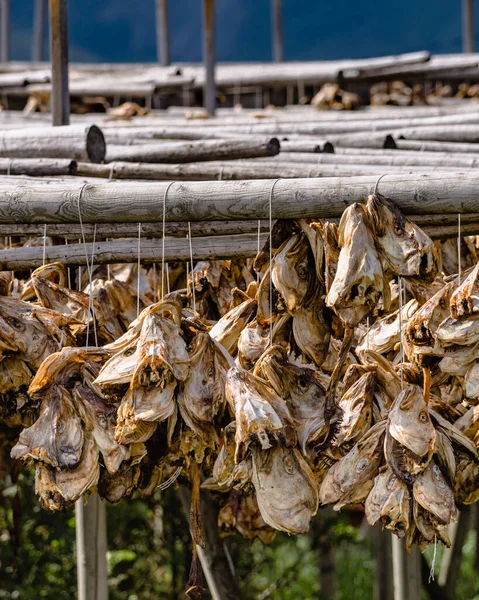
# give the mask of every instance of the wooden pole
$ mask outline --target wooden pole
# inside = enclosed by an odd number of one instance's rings
[[[461,509],[457,522],[453,524],[451,539],[452,543],[451,548],[444,550],[444,554],[441,563],[441,569],[438,581],[439,585],[445,588],[446,592],[450,598],[456,598],[456,587],[460,572],[464,544],[471,525],[471,506],[463,505]]]
[[[215,70],[215,0],[204,0],[204,6],[203,57],[205,72],[204,99],[204,106],[210,115],[214,115],[216,110],[216,93]]]
[[[474,53],[475,39],[474,14],[474,0],[462,0],[462,23],[463,53]]]
[[[40,62],[44,60],[45,36],[45,18],[47,11],[47,0],[35,0],[35,6],[33,28],[33,39],[32,60],[35,62]]]
[[[0,19],[0,58],[1,62],[8,62],[10,59],[10,0],[0,0],[0,12],[1,10]]]
[[[421,588],[420,553],[417,547],[413,548],[411,554],[407,554],[404,541],[391,533],[392,537],[393,582],[394,584],[394,600],[421,600]]]
[[[272,217],[284,219],[340,217],[347,206],[355,202],[364,202],[377,186],[379,192],[392,200],[406,214],[478,213],[477,191],[479,187],[479,175],[474,172],[444,173],[435,171],[425,174],[397,174],[383,176],[379,184],[377,176],[288,179],[268,180],[188,182],[145,182],[131,181],[91,183],[80,181],[50,181],[48,185],[34,180],[9,182],[4,180],[0,182],[0,223],[78,223],[78,210],[80,206],[83,223],[144,223],[161,222],[163,218],[163,197],[166,205],[165,221],[215,221],[268,219],[270,202]]]
[[[52,107],[52,117],[54,126],[69,125],[70,111],[69,84],[68,75],[68,0],[50,0],[50,55],[52,70],[52,93],[51,97]]]
[[[156,0],[156,24],[157,46],[157,59],[159,64],[163,66],[170,66],[170,48],[169,31],[168,8],[168,0]]]
[[[283,27],[282,0],[271,0],[272,22],[273,53],[273,62],[280,63],[284,61]]]
[[[107,549],[106,540],[106,508],[105,503],[101,501],[98,494],[91,495],[86,506],[82,497],[75,503],[76,529],[77,565],[78,600],[108,600],[106,553]]]

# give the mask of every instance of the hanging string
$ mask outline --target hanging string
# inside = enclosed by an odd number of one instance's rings
[[[138,223],[138,246],[137,269],[137,319],[140,311],[140,285],[141,263],[141,223]]]
[[[162,491],[166,490],[169,487],[177,480],[183,469],[183,467],[179,466],[175,471],[170,478],[158,486],[158,489]]]
[[[369,353],[370,345],[370,319],[371,318],[367,317],[367,321],[366,338],[366,344],[367,350]]]
[[[154,263],[153,268],[153,279],[154,291],[154,303],[157,303],[158,299],[157,277],[157,265],[158,264]]]
[[[437,537],[435,533],[434,538],[434,551],[430,569],[430,572],[428,582],[429,583],[435,579],[435,569],[437,553]]]
[[[189,246],[191,266],[191,284],[192,288],[193,308],[194,312],[196,312],[196,300],[195,293],[194,270],[194,266],[192,246],[191,225],[188,221],[188,234],[187,236],[189,240]]]
[[[78,268],[78,291],[81,291],[82,272],[82,268],[80,265]],[[81,241],[79,238],[78,241],[79,245],[81,242]]]
[[[166,221],[166,205],[167,195],[169,190],[171,186],[175,182],[170,182],[165,191],[163,198],[163,205],[162,228],[162,259],[161,282],[161,300],[164,296],[164,290],[165,268],[165,243]]]
[[[111,181],[113,179],[114,173],[114,164],[112,161],[110,168],[109,179],[107,180]]]
[[[224,167],[221,167],[218,174],[218,181],[221,181],[222,179],[222,178]]]
[[[166,267],[166,275],[167,291],[168,295],[170,292],[170,281],[169,268],[169,264],[167,264]]]
[[[92,251],[91,262],[89,272],[89,299],[88,310],[89,316],[91,315],[93,323],[95,346],[98,347],[98,342],[96,322],[96,313],[93,300],[93,273],[94,257],[96,238],[97,225],[95,223],[94,227],[92,247]],[[89,332],[89,325],[90,321],[88,318],[87,325],[86,348],[88,352]]]
[[[9,159],[7,167],[7,176],[10,176],[11,172],[11,165],[12,161],[13,160]]]
[[[261,220],[258,220],[258,229],[257,248],[257,253],[259,256],[259,254],[261,247]],[[258,270],[257,275],[257,282],[259,285],[260,277],[260,273]]]
[[[47,226],[45,223],[44,227],[43,240],[43,267],[46,263],[46,240]]]
[[[272,184],[269,196],[269,234],[270,238],[269,253],[270,273],[269,292],[270,323],[270,345],[274,344],[273,343],[273,321],[272,317],[273,309],[273,290],[272,273],[273,265],[272,236],[272,208],[273,196],[274,188],[279,179],[276,179]]]
[[[384,174],[380,175],[375,184],[374,191],[373,190],[373,195],[376,195],[378,190],[378,185],[381,179],[387,175],[388,174]]]
[[[70,290],[71,288],[71,270],[69,266],[67,269],[67,276],[68,286]],[[69,239],[65,237],[64,239],[66,247],[69,243],[68,240]]]
[[[400,340],[400,369],[401,389],[405,388],[404,387],[403,369],[404,357],[403,322],[402,316],[403,306],[403,291],[402,278],[398,276],[399,296],[399,318]]]
[[[458,285],[461,285],[461,213],[458,213],[458,235],[457,242],[458,262]]]

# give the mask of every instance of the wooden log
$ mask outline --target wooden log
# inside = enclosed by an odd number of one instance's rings
[[[100,223],[96,224],[50,224],[47,228],[47,236],[71,239],[77,241],[84,235],[86,239],[91,240],[94,234],[96,240],[122,238],[133,238],[138,236],[138,225],[125,223]],[[184,222],[165,223],[165,233],[167,237],[186,237],[191,230],[191,237],[229,235],[233,235],[258,232],[258,221],[239,221],[193,222],[189,224]],[[0,236],[44,236],[44,224],[18,224],[16,225],[0,225]],[[141,238],[162,238],[162,229],[157,223],[140,223]],[[260,232],[269,231],[269,224],[266,219],[260,222]],[[468,215],[464,215],[462,221],[464,222]],[[429,224],[435,224],[430,219]],[[439,224],[443,225],[442,220]]]
[[[271,0],[272,32],[272,49],[273,61],[277,63],[282,63],[284,60],[283,30],[282,0]]]
[[[76,161],[67,159],[50,159],[46,158],[30,159],[22,159],[0,158],[0,174],[5,174],[10,176],[27,175],[33,177],[38,177],[47,176],[51,177],[72,175],[76,175],[77,171],[77,165]]]
[[[394,139],[440,141],[460,143],[466,142],[471,143],[475,143],[479,142],[479,125],[461,125],[425,126],[400,129],[390,133]]]
[[[50,10],[50,56],[52,71],[52,96],[51,100],[53,125],[58,126],[64,126],[69,124],[70,107],[69,90],[68,55],[68,0],[49,0]]]
[[[454,524],[454,533],[451,548],[445,550],[442,561],[440,574],[438,583],[445,588],[449,598],[456,598],[456,588],[459,577],[463,551],[463,547],[470,529],[471,519],[471,506],[463,505],[461,509],[457,523]]]
[[[424,139],[420,140],[403,139],[400,137],[394,140],[395,147],[400,150],[422,151],[435,152],[462,153],[479,153],[479,144],[475,143],[459,143],[443,141],[432,141]]]
[[[60,261],[69,266],[79,266],[86,265],[86,255],[91,256],[94,250],[95,264],[131,263],[138,261],[138,239],[133,239],[127,240],[95,243],[94,248],[92,243],[86,243],[52,246],[46,246],[44,255],[44,246],[36,247],[25,247],[6,250],[0,250],[0,265],[2,270],[21,270],[35,268],[43,264],[44,259],[49,262]],[[258,234],[241,234],[232,236],[197,237],[192,242],[192,252],[194,260],[209,260],[227,258],[248,258],[256,255],[258,244]],[[186,238],[167,238],[165,245],[165,251],[164,256],[166,261],[190,261],[190,240]],[[163,255],[163,239],[146,239],[141,242],[140,260],[144,265],[162,261]],[[262,233],[259,237],[261,245],[266,242],[268,234]]]
[[[216,56],[215,55],[215,0],[203,0],[203,56],[205,76],[204,83],[204,106],[207,112],[211,115],[215,115],[216,105],[216,92],[215,69]]]
[[[0,61],[4,63],[8,62],[10,59],[10,25],[11,27],[10,18],[10,0],[0,0]]]
[[[119,146],[109,145],[105,162],[120,161],[156,163],[186,163],[202,161],[229,160],[245,158],[268,157],[277,155],[280,150],[280,144],[277,138],[266,138],[260,141],[238,140],[215,140],[193,141],[181,143],[166,143],[162,142],[128,146]]]
[[[20,129],[12,129],[0,131],[0,156],[12,158],[67,158],[81,160],[89,160],[94,163],[101,163],[105,158],[106,146],[102,131],[95,125],[72,125],[68,127],[55,128],[47,127],[36,127]]]
[[[445,225],[433,225],[435,226],[423,225],[422,227],[426,234],[427,234],[433,239],[444,240],[458,238],[458,225],[457,224]],[[465,223],[463,225],[461,218],[461,236],[479,235],[479,222]]]
[[[75,503],[76,531],[77,569],[78,593],[78,600],[108,600],[107,565],[106,554],[107,550],[106,539],[106,507],[97,494],[89,497],[86,505],[82,497]]]
[[[263,162],[256,159],[252,161],[236,161],[189,163],[172,165],[160,163],[151,164],[145,163],[112,162],[104,165],[95,165],[88,163],[78,163],[77,171],[80,176],[120,179],[163,181],[175,180],[180,181],[243,180],[274,179],[280,178],[285,179],[311,178],[343,176],[380,175],[388,173],[424,173],[436,170],[434,166],[401,167],[397,166],[365,165],[338,165],[292,164],[281,162]],[[444,167],[442,172],[454,172],[458,169]]]
[[[157,50],[157,59],[159,64],[166,67],[170,65],[169,30],[168,7],[168,0],[156,0],[156,28]]]
[[[281,152],[289,152],[291,153],[296,152],[303,153],[301,152],[322,153],[334,153],[334,146],[330,142],[318,140],[311,141],[307,140],[290,140],[286,138],[285,140],[281,140]]]
[[[346,154],[336,153],[332,154],[324,153],[319,154],[298,152],[292,153],[282,151],[275,159],[277,161],[287,161],[290,163],[307,163],[319,165],[326,164],[341,165],[361,165],[414,166],[450,167],[457,168],[475,168],[479,167],[479,156],[470,155],[465,157],[447,155],[436,153],[424,153],[420,152],[404,153],[395,151],[387,154]]]
[[[382,132],[376,133],[360,132],[358,133],[329,136],[329,141],[333,144],[334,148],[341,147],[371,148],[374,149],[393,149],[397,148],[395,139],[390,135]]]
[[[35,0],[34,10],[33,33],[32,58],[33,62],[40,62],[44,60],[45,38],[45,25],[47,13],[47,0]]]
[[[161,222],[163,218],[163,197],[166,205],[165,221],[216,221],[269,219],[270,197],[273,219],[322,218],[339,217],[349,204],[366,200],[376,187],[384,195],[392,199],[405,214],[439,214],[476,213],[479,176],[473,173],[442,173],[437,171],[428,174],[390,175],[382,176],[380,182],[376,176],[313,179],[297,179],[191,182],[139,182],[129,181],[97,183],[65,182],[42,184],[35,181],[7,183],[0,182],[0,223],[79,223],[78,212],[80,206],[83,223],[144,223]]]

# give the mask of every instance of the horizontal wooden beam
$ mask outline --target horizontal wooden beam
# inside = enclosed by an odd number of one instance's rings
[[[38,183],[34,181],[6,183],[0,180],[0,223],[78,223],[80,219],[85,223],[150,223],[162,221],[164,204],[166,221],[220,221],[268,219],[271,211],[272,219],[339,217],[347,206],[355,202],[364,202],[376,187],[383,194],[391,198],[405,214],[446,214],[478,212],[479,174],[430,172],[426,174],[368,176],[360,177],[333,177],[329,178],[191,182],[144,182],[130,181],[97,183],[63,182]]]

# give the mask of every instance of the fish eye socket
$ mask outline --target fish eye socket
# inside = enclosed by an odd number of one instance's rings
[[[426,423],[428,419],[427,416],[428,415],[424,412],[421,412],[419,416],[419,420],[423,423]]]
[[[446,303],[444,299],[442,299],[439,304],[440,306],[440,308],[445,309],[447,307]]]
[[[402,236],[404,233],[404,231],[400,224],[396,222],[394,225],[394,233],[398,236]]]
[[[301,264],[298,268],[298,275],[300,279],[307,279],[308,277],[309,272],[306,266],[302,265]]]
[[[57,428],[58,433],[61,434],[65,431],[65,424],[63,420],[59,420],[61,421],[58,421]]]
[[[21,330],[23,330],[24,327],[21,321],[18,319],[14,317],[10,317],[9,320],[10,324],[15,328]]]
[[[124,356],[128,357],[135,353],[136,349],[134,348],[130,348],[126,350],[123,353]]]
[[[295,472],[296,470],[294,458],[291,456],[286,456],[283,460],[283,464],[286,471],[286,472],[291,474]]]
[[[368,463],[367,459],[363,458],[358,463],[356,470],[357,473],[360,473],[367,467]]]

